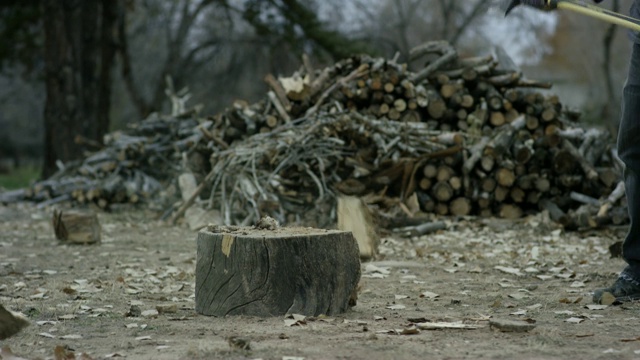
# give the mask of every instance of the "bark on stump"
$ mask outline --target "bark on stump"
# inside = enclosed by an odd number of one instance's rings
[[[355,293],[360,277],[360,263],[358,246],[351,232],[305,228],[287,228],[265,229],[211,226],[198,233],[197,242],[196,286],[196,310],[199,314],[218,316],[232,315],[277,316],[296,313],[308,316],[335,315],[345,312],[350,306],[355,305]]]

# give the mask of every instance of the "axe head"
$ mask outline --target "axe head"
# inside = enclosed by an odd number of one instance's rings
[[[505,17],[516,7],[520,5],[525,5],[541,10],[549,10],[553,8],[552,1],[546,0],[511,0],[507,6],[505,12]]]

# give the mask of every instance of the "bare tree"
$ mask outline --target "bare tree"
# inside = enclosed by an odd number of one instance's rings
[[[132,101],[141,117],[146,117],[150,112],[158,110],[161,106],[164,99],[165,81],[166,77],[170,76],[180,83],[188,72],[193,72],[215,54],[212,50],[220,46],[225,40],[227,36],[226,29],[233,27],[226,0],[181,0],[168,3],[160,1],[154,4],[161,15],[159,19],[165,24],[164,29],[165,36],[164,41],[166,46],[159,72],[152,81],[151,94],[147,96],[137,84],[128,38],[125,28],[127,12],[120,12],[119,51],[121,62],[121,73]],[[206,32],[202,30],[210,21],[217,24],[216,31],[212,31],[210,26]]]
[[[116,15],[121,2],[109,0],[95,1],[69,0],[44,0],[44,50],[46,91],[47,95],[45,109],[45,158],[42,175],[46,178],[57,170],[56,162],[73,160],[82,155],[82,146],[74,139],[79,135],[96,143],[101,143],[103,135],[108,131],[111,88],[111,74],[115,51],[115,33]]]

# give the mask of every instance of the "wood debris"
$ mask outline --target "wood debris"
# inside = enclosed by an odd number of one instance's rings
[[[503,54],[464,58],[447,42],[432,42],[412,50],[412,58],[427,64],[416,69],[391,59],[355,56],[323,69],[312,69],[308,62],[289,77],[266,76],[265,80],[270,89],[264,99],[252,105],[240,100],[224,112],[203,119],[194,111],[183,111],[170,116],[154,115],[125,131],[108,135],[103,148],[76,163],[64,164],[59,173],[26,189],[0,193],[0,202],[35,201],[43,207],[61,202],[94,203],[105,209],[115,203],[147,202],[164,211],[163,218],[178,221],[192,205],[218,211],[224,224],[250,225],[267,215],[281,223],[332,227],[336,221],[336,199],[341,195],[359,197],[387,223],[421,214],[494,216],[511,219],[545,210],[551,218],[569,229],[628,223],[624,193],[620,185],[622,169],[608,132],[579,124],[579,113],[564,107],[558,97],[543,91],[552,85],[528,79]]]

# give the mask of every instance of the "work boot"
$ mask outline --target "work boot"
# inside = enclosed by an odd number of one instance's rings
[[[593,298],[594,303],[600,304],[604,301],[610,304],[616,302],[625,302],[640,299],[640,284],[629,277],[624,275],[619,277],[611,287],[601,289],[597,289],[594,293]]]

